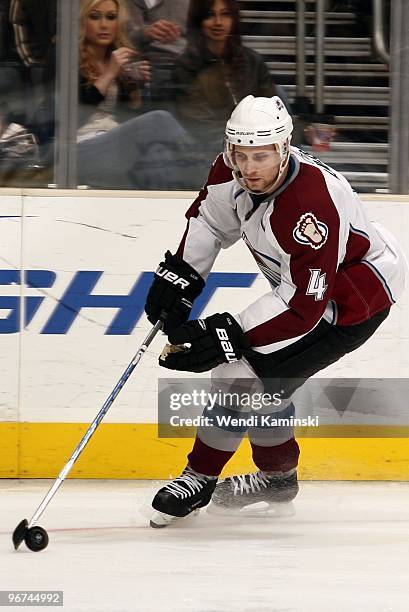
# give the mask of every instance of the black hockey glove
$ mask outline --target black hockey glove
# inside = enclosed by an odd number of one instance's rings
[[[179,255],[172,255],[168,250],[165,255],[165,261],[160,263],[155,273],[153,282],[149,290],[145,306],[145,311],[150,322],[155,325],[164,310],[167,315],[163,328],[166,334],[188,320],[192,308],[193,302],[203,290],[205,283],[202,277],[186,262]]]
[[[209,370],[222,363],[234,362],[242,358],[243,352],[249,345],[241,328],[232,315],[228,313],[216,314],[206,318],[187,322],[169,333],[168,339],[172,346],[166,346],[159,359],[159,364],[168,369],[201,373]],[[184,344],[189,343],[191,347],[183,349],[180,345]]]

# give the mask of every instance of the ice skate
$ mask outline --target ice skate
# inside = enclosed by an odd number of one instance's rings
[[[200,474],[195,471],[188,465],[183,471],[181,475],[157,492],[152,502],[152,507],[155,511],[151,518],[150,523],[151,527],[156,528],[165,527],[179,519],[198,512],[200,508],[204,507],[209,503],[217,483],[217,478]]]
[[[262,516],[266,515],[280,517],[294,515],[294,508],[292,502],[299,490],[296,470],[291,473],[269,475],[261,471],[253,473],[229,477],[218,484],[212,497],[212,503],[208,509],[208,513],[219,514],[226,514],[254,516]]]

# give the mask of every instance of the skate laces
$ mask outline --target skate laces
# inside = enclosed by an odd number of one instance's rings
[[[209,478],[204,475],[200,475],[188,466],[176,479],[164,487],[169,492],[177,498],[184,499],[201,491],[204,485],[208,482]]]
[[[270,483],[270,479],[266,476],[260,471],[259,472],[235,476],[230,477],[230,483],[233,489],[233,495],[241,495],[245,494],[254,493],[263,489],[261,488],[267,488],[268,484]]]

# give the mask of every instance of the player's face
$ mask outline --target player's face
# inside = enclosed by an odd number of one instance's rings
[[[207,18],[202,21],[202,30],[206,38],[213,42],[221,42],[225,41],[231,32],[233,24],[233,18],[226,4],[223,0],[215,0]]]
[[[248,146],[235,145],[234,152],[234,159],[242,175],[247,187],[254,192],[264,193],[274,182],[278,176],[281,159],[279,154],[273,145],[269,145],[256,147]]]
[[[111,45],[116,39],[118,27],[118,8],[116,4],[113,0],[104,0],[92,8],[87,17],[86,23],[85,34],[86,39],[89,44],[98,46],[107,47]]]

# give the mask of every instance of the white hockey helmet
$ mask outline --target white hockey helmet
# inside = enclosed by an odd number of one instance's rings
[[[225,133],[224,159],[226,164],[232,169],[235,177],[245,190],[251,191],[246,185],[235,159],[234,151],[236,145],[255,147],[266,145],[275,145],[275,149],[281,158],[278,174],[273,183],[268,186],[268,192],[272,191],[286,169],[289,161],[291,136],[293,129],[292,119],[281,99],[277,96],[269,98],[249,95],[238,103],[227,123]]]

